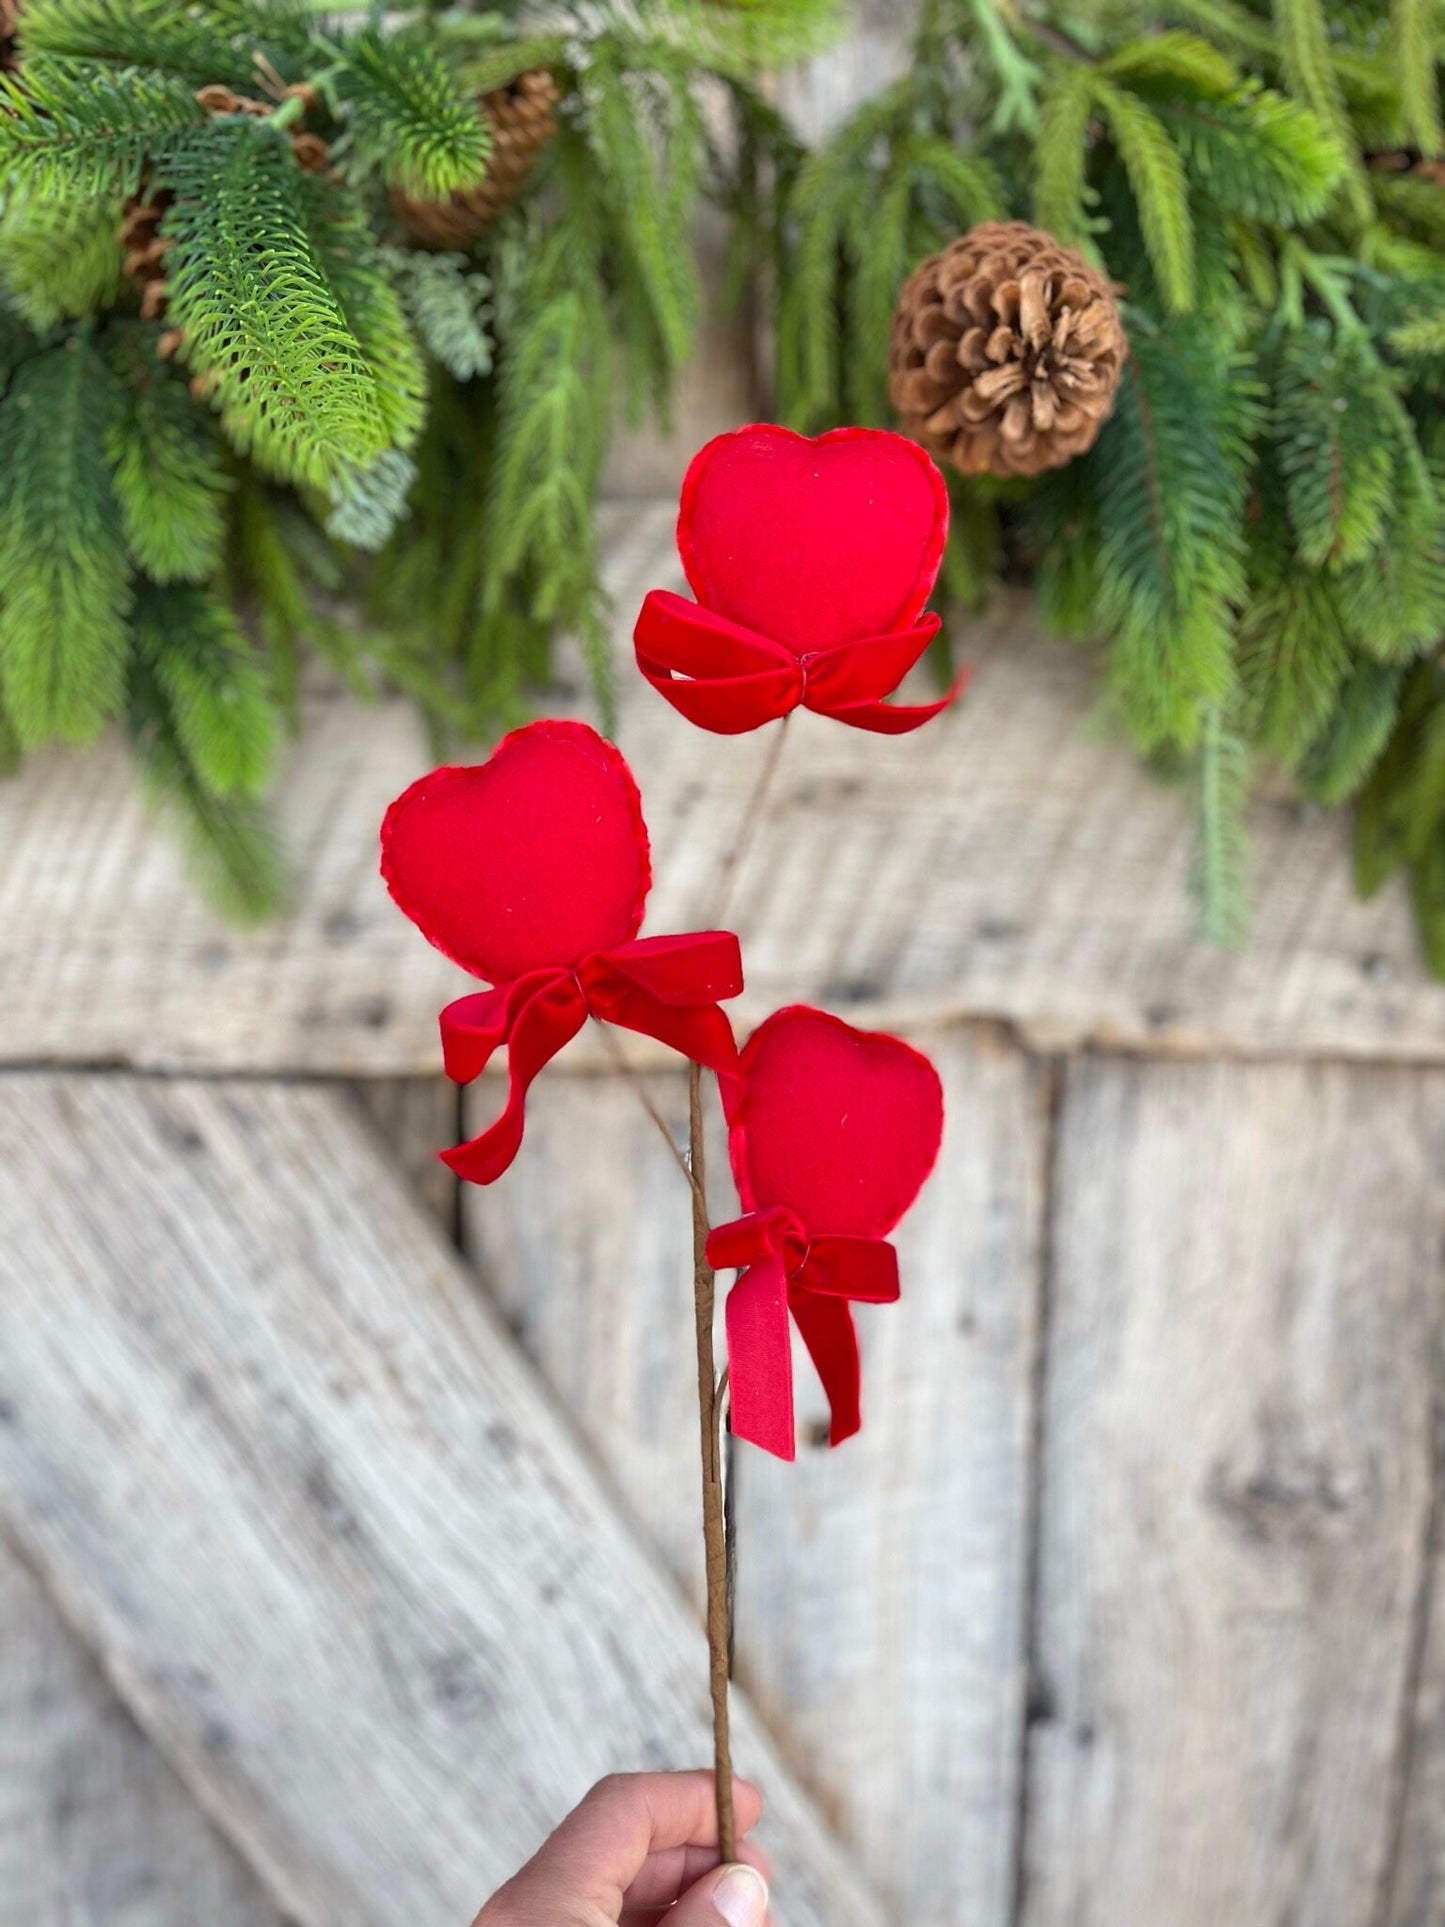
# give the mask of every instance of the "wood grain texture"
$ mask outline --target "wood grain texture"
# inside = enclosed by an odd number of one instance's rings
[[[459,1207],[459,1181],[440,1160],[437,1152],[457,1140],[463,1093],[440,1074],[428,1077],[355,1080],[343,1086],[375,1135],[385,1157],[450,1240],[456,1235]]]
[[[954,712],[900,744],[801,714],[793,720],[770,823],[739,871],[727,913],[743,938],[750,985],[742,1020],[799,996],[898,1026],[992,1017],[1016,1024],[1035,1044],[1217,1053],[1305,1052],[1445,1061],[1445,989],[1424,978],[1404,895],[1390,888],[1368,904],[1352,894],[1344,820],[1265,800],[1252,811],[1257,912],[1250,947],[1236,955],[1201,943],[1186,885],[1191,826],[1185,796],[1155,784],[1128,749],[1089,721],[1097,695],[1089,653],[1041,642],[1029,601],[1006,595],[960,639],[979,667],[972,693]],[[384,1076],[435,1072],[439,1059],[434,1013],[467,983],[390,905],[376,871],[376,833],[386,802],[430,760],[420,729],[402,704],[318,703],[278,799],[298,869],[294,916],[250,935],[218,924],[182,880],[171,845],[145,820],[121,746],[37,757],[0,792],[0,1060]],[[705,928],[719,914],[719,872],[767,741],[694,731],[624,666],[619,739],[643,782],[657,874],[647,928]],[[613,510],[608,526],[609,571],[622,635],[648,585],[678,582],[669,509]],[[583,1038],[570,1061],[604,1062]],[[578,677],[553,706],[580,705]]]
[[[0,1541],[0,1927],[259,1927],[282,1927],[282,1920],[244,1864],[204,1819],[185,1787],[131,1719],[95,1665],[61,1621],[39,1584]]]
[[[1392,1854],[1422,1563],[1432,1500],[1445,1192],[1445,1081],[1439,1075],[1344,1067],[1147,1065],[1092,1061],[1066,1069],[1052,1232],[1054,1260],[1045,1381],[1035,1689],[1027,1800],[1025,1927],[1271,1926],[1352,1927],[1378,1919]]]
[[[1028,1484],[1045,1134],[1043,1073],[1015,1048],[987,1035],[956,1033],[928,1044],[945,1080],[949,1122],[939,1169],[899,1234],[905,1297],[897,1310],[860,1312],[868,1419],[862,1436],[834,1454],[807,1443],[793,1466],[737,1446],[738,1672],[787,1756],[907,1927],[1006,1927],[1023,1713]],[[551,1074],[533,1089],[525,1154],[496,1188],[463,1188],[465,1240],[520,1341],[578,1424],[607,1479],[696,1600],[702,1587],[697,1468],[685,1444],[695,1423],[687,1201],[682,1179],[635,1093],[620,1081]],[[646,1087],[680,1139],[685,1133],[685,1081],[680,1075],[649,1078]],[[799,1350],[800,1431],[813,1439],[824,1413],[816,1380]],[[734,1203],[720,1141],[708,1159],[712,1215],[720,1223]]]
[[[1445,1341],[1437,1347],[1436,1453],[1434,1503],[1426,1566],[1418,1606],[1418,1656],[1412,1701],[1406,1708],[1400,1814],[1385,1905],[1380,1915],[1382,1927],[1434,1927],[1445,1918]],[[1445,1245],[1442,1241],[1440,1264],[1445,1270]]]
[[[348,1105],[325,1088],[21,1074],[6,1080],[0,1124],[0,1515],[150,1734],[302,1927],[406,1927],[463,1920],[594,1779],[611,1768],[692,1764],[706,1758],[706,1651],[701,1633],[616,1516],[594,1473],[453,1255],[379,1158]],[[797,1927],[862,1927],[881,1918],[740,1704],[739,1763],[767,1785],[783,1919]]]

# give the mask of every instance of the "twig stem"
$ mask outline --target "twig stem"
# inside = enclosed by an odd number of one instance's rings
[[[689,1157],[693,1211],[694,1292],[697,1353],[710,1682],[713,1718],[715,1777],[721,1859],[729,1863],[737,1858],[728,1713],[729,1645],[727,1562],[719,1423],[720,1398],[714,1359],[713,1329],[715,1298],[714,1275],[705,1255],[708,1232],[700,1066],[689,1065]]]

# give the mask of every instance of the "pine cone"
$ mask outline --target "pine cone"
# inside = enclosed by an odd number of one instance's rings
[[[159,233],[160,224],[173,198],[167,189],[150,190],[144,186],[124,203],[118,239],[124,253],[123,269],[126,275],[138,283],[141,291],[141,316],[146,319],[159,319],[164,315],[166,304],[166,277],[164,259],[171,243]]]
[[[17,34],[20,8],[20,0],[0,0],[0,72],[15,70],[19,64],[14,42]]]
[[[466,248],[511,203],[534,166],[537,156],[557,130],[555,107],[560,92],[550,70],[540,67],[523,73],[507,86],[479,97],[479,105],[492,130],[492,145],[485,176],[475,187],[459,190],[441,200],[417,200],[393,190],[391,202],[409,237],[420,246],[442,249]]]
[[[919,266],[901,288],[892,326],[889,393],[907,431],[937,458],[968,474],[1034,475],[1066,463],[1090,447],[1111,410],[1127,346],[1111,285],[1079,253],[1023,222],[982,223]]]

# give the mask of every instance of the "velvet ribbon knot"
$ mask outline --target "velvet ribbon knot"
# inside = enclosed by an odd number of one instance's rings
[[[687,719],[718,734],[742,734],[802,706],[850,726],[884,734],[902,734],[918,728],[951,704],[965,687],[969,671],[962,671],[944,697],[926,704],[896,705],[885,701],[937,635],[941,618],[930,612],[908,627],[799,654],[762,634],[671,591],[653,590],[645,598],[634,631],[636,661],[646,680]]]
[[[726,1113],[731,1113],[738,1089],[738,1053],[730,1024],[717,1001],[740,993],[743,981],[738,939],[731,933],[718,931],[632,940],[585,957],[574,967],[538,968],[494,989],[461,997],[441,1011],[440,1024],[446,1075],[459,1084],[473,1081],[504,1042],[508,1049],[509,1092],[503,1112],[481,1135],[440,1155],[463,1180],[486,1185],[501,1175],[516,1156],[523,1137],[525,1096],[536,1075],[579,1031],[589,1016],[653,1037],[717,1073]]]
[[[900,1296],[896,1249],[883,1238],[809,1233],[791,1209],[781,1206],[755,1212],[711,1231],[706,1256],[715,1269],[738,1269],[741,1274],[728,1295],[726,1310],[732,1430],[738,1435],[786,1460],[795,1458],[796,1444],[789,1317],[795,1319],[831,1404],[830,1443],[836,1445],[860,1429],[860,1365],[857,1339],[849,1302],[890,1303]]]

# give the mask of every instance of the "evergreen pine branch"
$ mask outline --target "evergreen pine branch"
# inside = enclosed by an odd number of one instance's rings
[[[1382,751],[1394,725],[1405,671],[1398,666],[1363,659],[1356,662],[1344,681],[1326,723],[1301,761],[1297,774],[1304,792],[1323,804],[1335,805],[1345,802],[1360,787]]]
[[[476,183],[484,174],[491,145],[490,124],[427,37],[405,30],[384,37],[378,29],[366,29],[346,44],[334,84],[344,101],[361,156],[379,169],[387,184],[417,198],[439,197]]]
[[[1252,596],[1241,617],[1238,661],[1244,696],[1243,719],[1253,740],[1288,764],[1295,764],[1326,729],[1351,662],[1351,648],[1328,577],[1317,571],[1286,564],[1272,583]]]
[[[159,584],[185,580],[198,581],[210,576],[219,561],[223,537],[226,482],[217,438],[183,381],[156,359],[149,329],[112,335],[112,359],[121,380],[120,398],[109,425],[104,451],[112,467],[114,492],[130,554],[138,567]]]
[[[1168,310],[1183,314],[1193,306],[1195,295],[1194,238],[1187,179],[1181,155],[1160,119],[1137,95],[1096,74],[1091,91],[1096,105],[1106,118],[1137,207],[1140,228],[1160,295]]]
[[[1087,457],[1086,483],[1098,503],[1097,621],[1111,633],[1110,682],[1124,717],[1143,747],[1196,740],[1202,707],[1230,700],[1234,685],[1234,611],[1244,599],[1243,513],[1248,442],[1256,421],[1254,383],[1212,325],[1200,318],[1155,330],[1133,309],[1127,324],[1132,348],[1114,413]]]
[[[393,248],[386,251],[385,258],[413,326],[429,354],[457,381],[475,380],[491,371],[494,347],[489,332],[491,284],[487,276],[474,268],[466,254]]]
[[[26,321],[4,289],[0,285],[0,398],[4,395],[17,369],[29,358],[41,350],[42,339]]]
[[[1084,65],[1060,65],[1045,96],[1035,153],[1033,207],[1036,224],[1067,242],[1077,242],[1087,231],[1085,204],[1090,121],[1093,112],[1092,71]]]
[[[316,175],[302,174],[293,179],[297,202],[304,215],[311,255],[364,357],[373,383],[376,405],[389,440],[404,451],[414,443],[425,415],[426,373],[420,350],[390,273],[388,253],[376,242],[364,205],[351,187]]]
[[[1152,82],[1181,83],[1188,92],[1205,99],[1222,99],[1238,92],[1242,77],[1230,56],[1198,34],[1177,28],[1132,39],[1098,63],[1098,73],[1129,86]]]
[[[1389,335],[1390,346],[1400,356],[1407,359],[1433,360],[1445,357],[1445,312],[1438,311],[1417,317],[1396,327]]]
[[[382,550],[408,511],[408,498],[417,473],[414,462],[397,449],[384,450],[367,468],[341,471],[332,484],[330,494],[332,507],[325,524],[327,535],[351,547],[372,553]]]
[[[1408,131],[1415,145],[1428,157],[1439,153],[1443,144],[1437,74],[1439,15],[1436,0],[1391,0],[1390,19],[1394,45],[1395,68],[1401,103]]]
[[[339,225],[327,229],[328,257],[317,248],[317,196],[332,189],[300,173],[284,135],[262,121],[238,120],[218,124],[168,155],[162,179],[176,196],[162,227],[174,244],[166,257],[170,318],[181,331],[188,364],[207,381],[227,436],[240,453],[252,455],[272,474],[325,488],[347,464],[364,467],[390,443],[399,399],[383,386],[330,275],[345,256],[358,271],[349,291],[351,312],[359,309],[361,221],[338,200]],[[379,282],[395,304],[382,268]]]
[[[27,0],[23,22],[23,47],[27,59],[42,54],[115,63],[128,68],[148,68],[183,78],[194,87],[219,82],[244,90],[255,88],[261,78],[254,55],[264,47],[270,11],[259,5],[254,8],[253,32],[241,37],[215,19],[207,8],[184,4],[184,0]]]
[[[280,715],[268,689],[266,676],[229,607],[209,590],[189,583],[163,587],[143,582],[138,592],[133,621],[134,650],[163,696],[176,743],[198,781],[217,796],[258,796],[269,779],[280,737]]]
[[[29,196],[14,196],[0,212],[0,279],[21,313],[39,330],[63,320],[91,315],[114,304],[121,286],[123,259],[119,243],[120,204],[113,198],[39,201]]]
[[[1246,840],[1244,818],[1250,783],[1250,754],[1230,715],[1221,705],[1211,703],[1203,712],[1198,754],[1197,781],[1196,849],[1192,882],[1201,907],[1204,933],[1210,940],[1228,947],[1240,946],[1248,925],[1248,897],[1245,875]]]
[[[1332,52],[1322,0],[1273,0],[1273,15],[1281,63],[1291,91],[1312,110],[1335,138],[1342,154],[1353,156],[1357,149],[1342,86]],[[1356,220],[1368,218],[1371,197],[1359,165],[1351,164],[1344,181]]]
[[[1393,494],[1399,453],[1391,427],[1389,378],[1360,330],[1339,331],[1317,319],[1285,336],[1276,367],[1271,425],[1298,553],[1307,567],[1346,566],[1360,561],[1379,547]]]
[[[166,691],[147,659],[138,651],[132,655],[127,693],[127,720],[133,750],[152,804],[177,828],[191,869],[200,887],[222,913],[235,922],[254,922],[275,913],[284,898],[284,875],[278,840],[262,805],[247,795],[220,796],[202,777],[192,761]]]
[[[478,94],[494,91],[514,81],[524,72],[543,68],[565,72],[579,55],[574,42],[566,33],[538,33],[507,39],[469,54],[460,64],[459,73],[466,86]]]
[[[1267,90],[1244,89],[1227,96],[1192,99],[1182,93],[1154,103],[1156,111],[1177,142],[1190,178],[1225,211],[1281,226],[1297,226],[1320,216],[1341,179],[1347,162],[1334,137],[1311,111],[1287,97]]]
[[[0,405],[0,676],[6,709],[17,737],[28,748],[54,737],[78,742],[92,736],[122,703],[131,596],[130,567],[104,449],[118,399],[113,376],[85,339],[77,336],[20,364]]]
[[[13,187],[37,196],[84,200],[135,192],[148,153],[162,140],[206,118],[189,88],[173,77],[128,69],[114,70],[98,63],[45,56],[28,60],[19,75],[0,75],[0,169]]]

